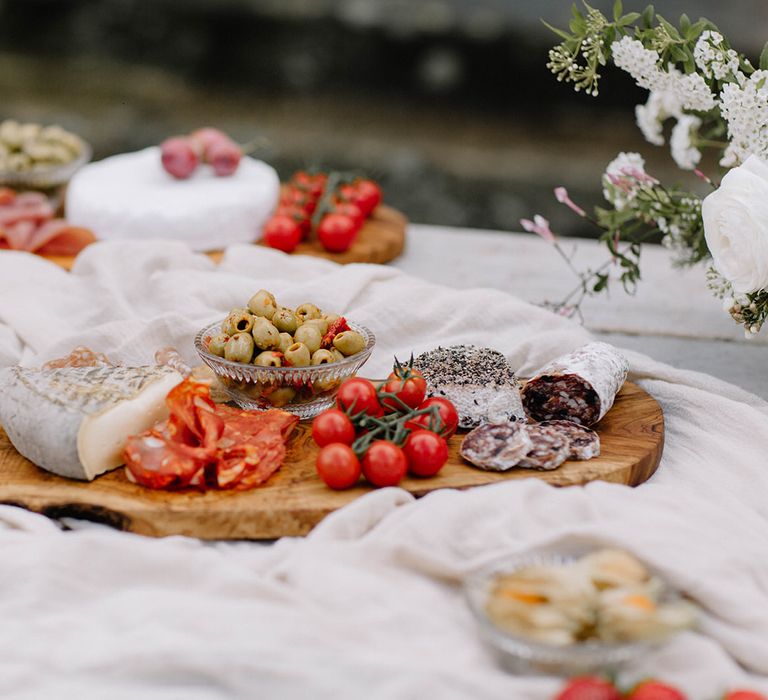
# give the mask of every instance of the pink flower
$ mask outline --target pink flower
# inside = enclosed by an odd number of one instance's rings
[[[564,204],[581,217],[586,217],[586,212],[572,201],[569,196],[567,189],[562,186],[555,188],[554,193],[557,201]]]
[[[548,242],[554,244],[556,241],[556,235],[551,231],[550,222],[540,215],[536,214],[533,221],[526,219],[521,219],[520,223],[525,231],[535,233]]]

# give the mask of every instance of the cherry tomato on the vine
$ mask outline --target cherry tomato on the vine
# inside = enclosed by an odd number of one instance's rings
[[[355,429],[349,417],[342,411],[338,409],[328,409],[316,417],[312,424],[312,436],[316,444],[321,447],[325,446],[332,443],[342,443],[350,446],[355,441]]]
[[[323,246],[329,251],[334,252],[344,252],[351,246],[360,227],[357,224],[351,217],[345,215],[332,213],[324,216],[319,225],[317,231],[318,238]]]
[[[265,224],[263,234],[263,240],[266,245],[289,253],[295,249],[301,240],[302,234],[299,224],[292,218],[283,214],[272,216]]]
[[[382,198],[381,190],[377,184],[370,180],[363,179],[355,182],[354,185],[357,195],[355,202],[360,208],[365,216],[369,216],[380,203]]]
[[[328,177],[323,173],[310,174],[305,171],[299,171],[294,173],[290,180],[290,184],[298,188],[309,192],[315,199],[319,198],[323,191]]]
[[[353,220],[357,226],[361,227],[365,219],[365,217],[360,207],[352,202],[344,201],[338,201],[333,206],[332,213],[347,216]]]
[[[383,408],[379,402],[375,386],[368,380],[360,378],[353,378],[346,380],[340,387],[336,399],[337,407],[343,411],[348,410],[354,414],[364,412],[372,416],[381,416],[383,413]]]
[[[436,426],[432,425],[432,418],[429,413],[423,414],[416,417],[406,423],[405,427],[412,430],[423,428],[435,432],[439,430],[439,434],[446,439],[454,435],[458,427],[459,418],[455,407],[449,400],[439,397],[433,397],[428,399],[418,406],[419,409],[429,408],[436,405],[441,419],[441,425],[439,429]]]
[[[378,487],[395,486],[404,478],[407,472],[408,462],[403,450],[392,442],[385,440],[377,440],[372,443],[363,458],[362,471],[366,479],[373,485]]]
[[[310,215],[314,212],[317,204],[316,200],[309,192],[293,187],[288,186],[281,194],[279,201],[280,205],[294,205]]]
[[[302,234],[302,239],[307,237],[311,230],[311,219],[309,215],[306,211],[295,205],[291,204],[280,204],[275,212],[275,215],[283,215],[288,216],[294,220],[298,225]]]
[[[448,460],[448,446],[446,440],[434,432],[422,429],[411,432],[403,446],[403,450],[407,458],[410,472],[415,475],[426,477],[436,475]]]
[[[408,378],[404,379],[404,375],[395,370],[389,375],[388,379],[383,388],[384,392],[395,394],[397,398],[411,408],[416,409],[424,402],[427,389],[426,381],[419,370],[411,369],[408,373]],[[383,402],[387,409],[396,410],[403,408],[398,402],[392,399],[384,399]]]
[[[318,454],[316,467],[319,477],[332,489],[344,489],[349,488],[357,483],[361,474],[361,465],[353,450],[347,445],[340,443],[330,443],[322,448]]]

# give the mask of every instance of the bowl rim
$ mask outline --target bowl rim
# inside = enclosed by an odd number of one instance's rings
[[[0,169],[0,179],[6,179],[22,182],[26,180],[31,182],[36,179],[49,178],[56,181],[56,175],[63,176],[63,181],[70,179],[75,172],[85,165],[90,162],[93,156],[93,150],[90,143],[77,134],[71,133],[81,142],[82,146],[81,153],[69,161],[53,165],[48,168],[32,171],[17,171]]]
[[[370,356],[376,343],[376,336],[367,326],[345,319],[351,330],[363,331],[363,335],[366,339],[366,345],[364,349],[357,353],[335,362],[320,365],[297,367],[264,367],[256,365],[236,362],[210,353],[203,344],[203,338],[213,334],[213,329],[220,328],[224,319],[205,326],[197,333],[194,340],[194,346],[199,355],[204,359],[211,359],[214,363],[240,370],[247,368],[262,372],[273,372],[278,375],[283,374],[288,375],[311,371],[323,371],[341,368],[352,367],[360,361]]]
[[[486,637],[497,647],[520,658],[532,661],[544,658],[555,660],[564,659],[576,660],[583,657],[588,658],[595,655],[628,656],[650,650],[663,644],[678,633],[676,631],[664,638],[642,639],[618,642],[591,640],[568,645],[547,644],[512,632],[496,624],[485,611],[484,606],[489,594],[489,587],[495,576],[516,571],[527,566],[538,564],[572,562],[589,553],[603,549],[624,549],[624,547],[610,543],[546,546],[504,556],[498,556],[475,569],[463,578],[462,585],[465,601]],[[662,595],[674,600],[680,600],[684,598],[681,592],[669,583],[661,573],[638,557],[651,575],[659,579],[662,587]]]

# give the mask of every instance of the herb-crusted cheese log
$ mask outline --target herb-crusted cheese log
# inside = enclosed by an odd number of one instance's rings
[[[604,342],[593,342],[556,359],[541,369],[525,386],[522,393],[524,409],[533,420],[541,421],[565,419],[587,426],[597,423],[613,405],[616,395],[626,380],[629,366],[627,359],[614,347]]]
[[[459,415],[459,426],[463,428],[474,428],[486,423],[497,424],[526,420],[521,401],[519,385],[504,355],[492,349],[463,345],[456,345],[445,348],[440,347],[422,354],[415,359],[414,366],[421,371],[427,382],[428,395],[448,398],[454,404]]]
[[[183,379],[175,370],[165,367],[70,367],[55,369],[29,369],[16,366],[0,370],[0,421],[14,447],[25,457],[42,468],[65,477],[88,480],[123,464],[123,450],[129,436],[142,432],[169,415],[165,400],[168,392]]]

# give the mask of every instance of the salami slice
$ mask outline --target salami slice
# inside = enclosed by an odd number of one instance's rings
[[[568,459],[573,460],[587,460],[600,455],[600,439],[598,434],[589,428],[575,423],[571,421],[561,420],[543,421],[537,425],[554,429],[568,440],[570,453],[569,451]]]
[[[616,395],[626,379],[628,371],[628,361],[616,348],[606,343],[593,342],[555,360],[544,367],[525,386],[522,393],[524,409],[532,419],[538,421],[565,419],[587,426],[597,423],[613,405]]]
[[[527,426],[522,423],[509,423],[507,424],[486,424],[474,429],[465,437],[460,449],[461,456],[474,465],[481,468],[496,471],[505,471],[518,465],[519,461],[532,449],[533,444],[528,435]]]
[[[532,443],[532,447],[522,460],[516,465],[521,468],[527,468],[541,470],[552,470],[558,467],[567,460],[570,452],[569,439],[555,428],[544,426],[540,424],[531,424],[526,426],[529,438]]]
[[[248,489],[263,483],[282,465],[286,451],[286,442],[298,421],[298,417],[280,410],[261,412],[242,410],[212,403],[208,385],[188,379],[171,390],[166,400],[171,416],[145,433],[129,438],[125,451],[126,474],[129,480],[151,488],[175,489],[189,487],[199,488]]]

